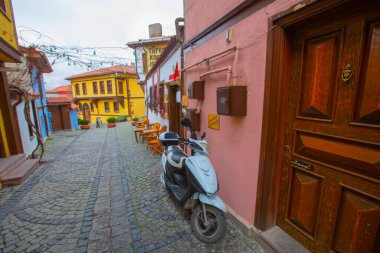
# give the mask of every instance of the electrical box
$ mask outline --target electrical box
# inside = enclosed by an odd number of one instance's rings
[[[203,100],[204,98],[204,81],[194,81],[189,83],[188,84],[188,98],[193,99]]]
[[[200,114],[196,114],[196,109],[186,109],[186,117],[190,119],[192,127],[192,130],[196,131],[200,131]]]
[[[217,112],[219,115],[234,116],[246,116],[247,98],[247,86],[227,86],[223,87],[217,88]]]

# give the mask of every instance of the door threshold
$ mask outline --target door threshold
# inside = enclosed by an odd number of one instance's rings
[[[308,250],[293,238],[282,230],[282,229],[277,226],[275,226],[265,231],[259,231],[255,229],[253,230],[254,237],[258,237],[265,242],[270,249],[266,248],[268,252],[289,253],[310,253],[310,251]]]

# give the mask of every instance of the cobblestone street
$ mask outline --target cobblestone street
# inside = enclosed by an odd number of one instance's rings
[[[86,131],[59,132],[47,141],[45,158],[47,163],[41,166],[28,180],[18,187],[0,189],[0,196],[0,252],[263,252],[262,248],[252,239],[244,236],[232,223],[228,221],[226,238],[220,243],[215,245],[206,245],[198,241],[192,234],[190,227],[190,213],[176,204],[161,184],[159,178],[161,171],[159,156],[151,157],[145,145],[135,142],[132,129],[129,123],[119,123],[116,128],[103,128]]]

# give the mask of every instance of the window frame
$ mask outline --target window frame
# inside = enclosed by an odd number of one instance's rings
[[[114,110],[115,113],[119,113],[119,103],[117,102],[113,102]],[[116,109],[117,107],[117,111]]]
[[[158,86],[159,90],[159,108],[162,113],[162,109],[163,110],[164,110],[163,112],[165,112],[164,108],[164,96],[165,92],[164,83],[160,83],[159,88]]]
[[[109,102],[104,102],[104,108],[105,112],[108,112],[109,114],[110,110]]]
[[[124,94],[123,83],[122,81],[118,81],[118,90],[119,94]]]
[[[75,91],[76,95],[80,95],[80,88],[79,83],[76,83],[75,86]]]
[[[105,94],[105,92],[104,81],[100,81],[99,83],[100,87],[100,94]]]
[[[7,14],[7,11],[6,0],[0,0],[0,11],[5,12],[3,13]]]
[[[82,87],[83,95],[87,95],[87,84],[86,83],[82,83]]]
[[[106,85],[107,83],[107,94],[112,94],[112,81],[111,80],[107,80]]]
[[[96,81],[92,83],[93,85],[93,94],[97,95],[98,93],[98,85]]]

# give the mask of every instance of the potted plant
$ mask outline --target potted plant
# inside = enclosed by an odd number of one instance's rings
[[[79,120],[79,124],[81,129],[83,130],[86,129],[90,129],[89,120],[84,119],[80,119],[82,120]]]
[[[114,127],[116,126],[117,118],[113,117],[111,117],[107,119],[108,124],[107,125],[108,128]]]
[[[132,127],[133,126],[137,123],[135,122],[138,122],[138,117],[133,117],[131,123]]]

